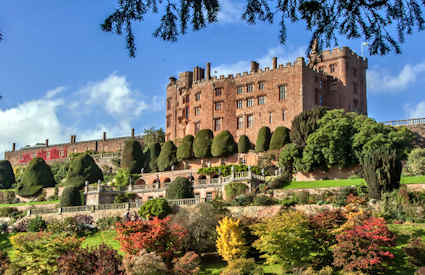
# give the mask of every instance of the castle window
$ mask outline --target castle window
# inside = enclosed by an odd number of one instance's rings
[[[188,119],[189,115],[189,108],[187,105],[185,108],[185,118]]]
[[[355,68],[353,68],[353,73],[354,77],[357,77],[357,69]]]
[[[330,67],[330,72],[333,73],[335,72],[336,64],[330,64],[329,69]]]
[[[195,101],[199,101],[201,96],[201,93],[199,92],[195,94]]]
[[[323,97],[324,96],[320,95],[319,102],[320,106],[323,106]]]
[[[279,100],[283,100],[286,99],[286,85],[280,85],[279,88]]]
[[[252,128],[253,126],[253,115],[251,114],[249,115],[247,115],[247,128]]]
[[[263,90],[264,88],[264,82],[262,81],[258,83],[258,88],[259,90]]]
[[[246,103],[247,107],[252,107],[254,103],[252,102],[254,102],[253,98],[247,98]]]
[[[282,119],[284,122],[285,118],[285,110],[282,110]]]
[[[195,116],[199,115],[200,113],[201,108],[202,107],[198,106],[194,108],[194,112]]]
[[[237,109],[242,109],[243,105],[243,100],[237,100]]]
[[[195,135],[200,131],[200,122],[199,121],[194,123]]]
[[[247,87],[247,92],[252,92],[253,90],[253,84],[248,84]]]
[[[244,121],[243,117],[241,116],[242,117],[238,117],[237,120],[237,129],[243,129]]]
[[[215,110],[218,111],[222,109],[222,102],[215,102]]]
[[[212,194],[213,196],[212,192],[207,192],[206,195],[206,201],[212,201],[213,197]]]
[[[265,104],[265,96],[259,96],[258,99],[258,105],[262,105]]]
[[[189,95],[187,95],[183,97],[183,103],[189,103]]]
[[[215,88],[215,96],[221,96],[222,94],[222,88]]]
[[[221,129],[222,125],[222,118],[215,118],[214,121],[214,131],[219,131]]]
[[[272,112],[269,112],[269,124],[273,123],[272,122]]]
[[[240,86],[238,87],[237,88],[237,94],[242,94],[243,92],[243,88],[244,87]]]

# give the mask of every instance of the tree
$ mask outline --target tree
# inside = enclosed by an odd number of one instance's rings
[[[19,196],[28,197],[33,196],[37,194],[45,187],[54,187],[56,183],[50,168],[42,158],[37,157],[37,158],[32,159],[26,168],[23,175],[22,180],[17,187]]]
[[[166,195],[167,199],[176,199],[193,198],[194,196],[193,191],[193,187],[192,185],[187,178],[181,177],[177,177],[176,179],[167,186]]]
[[[161,171],[165,171],[170,169],[173,165],[177,164],[177,160],[176,155],[177,148],[173,142],[171,141],[166,141],[162,146],[161,151],[159,155],[157,160],[158,170]]]
[[[280,150],[279,159],[279,166],[287,171],[292,175],[295,171],[298,163],[298,166],[300,162],[302,155],[302,150],[299,149],[294,143],[290,143],[286,145],[285,145],[281,151]]]
[[[15,182],[15,177],[12,166],[8,160],[0,160],[0,189],[9,189]]]
[[[143,139],[143,143],[147,145],[149,145],[153,143],[159,143],[161,144],[165,142],[165,134],[162,128],[157,129],[153,127],[152,128],[144,130]]]
[[[290,131],[288,128],[281,126],[282,127],[277,127],[274,131],[271,138],[270,143],[269,150],[276,150],[280,149],[285,145],[289,143],[290,143]]]
[[[226,262],[230,262],[235,259],[242,258],[246,254],[247,250],[245,241],[242,235],[243,233],[242,227],[240,225],[240,220],[234,219],[228,217],[224,217],[216,228],[217,233],[218,237],[216,242],[218,255],[219,254]]]
[[[231,133],[226,130],[221,132],[213,138],[212,144],[211,147],[211,152],[212,156],[217,157],[223,157],[231,155],[235,153],[236,151],[236,144]]]
[[[60,200],[60,205],[61,207],[78,206],[82,205],[81,197],[80,192],[80,187],[76,185],[72,185],[65,187],[62,193]]]
[[[341,35],[347,39],[361,39],[370,42],[369,54],[385,54],[392,50],[400,54],[400,43],[404,43],[405,35],[412,33],[413,28],[417,27],[419,31],[425,29],[425,21],[422,14],[422,7],[425,3],[417,0],[389,0],[375,1],[371,0],[359,1],[344,0],[336,1],[325,0],[321,1],[311,0],[269,2],[256,0],[248,0],[241,18],[251,25],[259,21],[270,23],[279,22],[280,27],[279,38],[281,43],[285,44],[287,40],[286,23],[302,21],[308,30],[313,32],[307,51],[314,49],[320,50],[324,45],[329,46],[333,43],[337,44],[337,35]],[[173,1],[163,2],[144,0],[119,0],[117,9],[107,17],[101,27],[104,32],[114,32],[120,36],[125,29],[127,48],[131,57],[135,56],[136,49],[135,38],[133,31],[133,22],[143,22],[149,12],[158,13],[158,9],[163,11],[158,28],[154,31],[153,35],[167,41],[177,41],[178,36],[187,33],[188,24],[192,24],[193,30],[197,31],[207,27],[207,25],[217,22],[220,5],[218,0]],[[398,37],[394,37],[395,29]]]
[[[178,145],[177,152],[177,160],[180,161],[189,159],[193,158],[193,146],[194,136],[190,135],[186,135],[183,139],[179,147]]]
[[[306,144],[308,136],[315,131],[318,127],[318,122],[321,117],[326,113],[326,109],[322,107],[318,107],[308,111],[305,111],[296,116],[292,122],[290,134],[291,142],[295,144],[300,147],[304,147]]]
[[[251,144],[248,137],[245,135],[241,135],[238,142],[238,153],[246,153],[250,150],[251,146]]]
[[[144,218],[149,219],[153,217],[157,217],[161,219],[165,218],[167,215],[171,213],[171,209],[166,199],[161,198],[157,198],[155,199],[151,199],[144,203],[139,210],[139,215]]]
[[[213,134],[211,130],[207,129],[203,129],[198,132],[194,140],[193,148],[195,157],[198,158],[206,158],[211,156],[211,147],[213,136]]]
[[[129,170],[129,172],[134,174],[139,173],[140,173],[141,169],[143,166],[143,155],[142,148],[139,142],[135,139],[130,139],[125,141],[124,148],[122,154],[122,158],[120,164],[121,168],[125,168]]]
[[[271,132],[269,127],[263,126],[259,131],[258,133],[256,145],[255,150],[257,152],[264,152],[268,150],[269,148],[270,141],[271,137]]]
[[[86,153],[72,160],[70,166],[67,178],[68,186],[72,181],[77,182],[72,179],[79,179],[83,180],[83,184],[86,180],[90,183],[94,183],[99,180],[103,180],[103,175],[102,171],[98,166],[94,160],[89,154]],[[81,181],[80,182],[81,185]]]
[[[409,154],[406,166],[408,173],[414,175],[425,175],[425,148],[416,148]]]
[[[145,158],[145,162],[144,166],[145,170],[148,170],[145,172],[154,172],[158,171],[157,159],[160,154],[161,150],[161,146],[160,144],[156,142],[157,143],[152,143],[148,145],[148,148],[146,152],[144,153],[145,155],[144,160]]]

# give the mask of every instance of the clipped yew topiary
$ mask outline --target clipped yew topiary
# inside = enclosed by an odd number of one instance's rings
[[[76,158],[71,161],[69,170],[67,178],[67,185],[71,181],[78,182],[74,179],[79,179],[78,181],[79,183],[82,179],[83,183],[87,181],[90,183],[94,183],[99,180],[103,180],[103,175],[102,171],[98,166],[94,160],[90,155],[86,153]]]
[[[236,151],[236,147],[237,147],[232,135],[229,131],[226,130],[221,132],[213,138],[211,149],[212,156],[217,157],[223,157],[231,155],[235,153]]]
[[[9,189],[15,182],[15,176],[11,165],[9,161],[7,160],[0,160],[0,189]]]
[[[287,128],[282,126],[276,128],[272,135],[270,142],[269,150],[276,150],[280,149],[290,142],[290,130]]]
[[[161,149],[161,145],[158,143],[151,143],[150,145],[149,143],[148,149],[145,153],[145,162],[144,167],[146,172],[157,172],[158,170],[158,166],[157,161],[159,154],[160,156]]]
[[[194,140],[193,148],[195,157],[198,158],[206,158],[211,156],[211,146],[213,138],[213,132],[208,129],[204,129],[199,131]]]
[[[240,136],[237,147],[238,147],[238,153],[246,153],[250,150],[251,146],[251,143],[249,139],[246,135],[241,135],[243,136]]]
[[[190,135],[186,135],[183,139],[181,144],[180,145],[177,149],[177,160],[180,161],[189,159],[193,158],[193,148],[194,136]]]
[[[60,200],[60,206],[63,207],[75,206],[79,206],[82,204],[80,191],[80,187],[76,185],[72,185],[65,187],[62,193]]]
[[[37,157],[37,158],[32,159],[28,166],[26,168],[23,175],[20,183],[17,188],[18,193],[20,196],[27,197],[33,196],[37,194],[45,187],[54,187],[56,183],[50,168],[42,158]]]
[[[129,170],[131,174],[140,173],[140,171],[143,166],[143,155],[142,148],[139,142],[136,140],[132,138],[133,139],[126,140],[124,146],[124,148],[122,154],[122,158],[120,164],[121,168],[125,168]]]
[[[190,182],[187,178],[181,177],[177,177],[174,181],[169,184],[166,191],[166,195],[167,199],[177,199],[192,198],[194,197],[193,188],[192,184]]]
[[[163,144],[160,154],[158,157],[157,161],[158,169],[159,171],[163,171],[170,170],[171,166],[176,164],[177,162],[176,153],[177,149],[175,145],[172,141],[168,141]]]
[[[269,148],[270,141],[271,137],[271,132],[269,127],[263,126],[264,127],[260,128],[257,138],[257,140],[255,150],[257,152],[264,152],[268,150]]]

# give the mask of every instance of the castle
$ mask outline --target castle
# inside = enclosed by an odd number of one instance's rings
[[[201,129],[211,129],[215,134],[223,130],[228,130],[238,142],[240,135],[247,135],[251,142],[255,142],[259,129],[264,126],[268,126],[272,131],[279,126],[291,127],[291,123],[295,116],[303,111],[311,109],[317,106],[325,106],[331,108],[338,108],[367,115],[366,72],[368,65],[367,60],[357,55],[351,49],[344,47],[319,53],[314,46],[309,56],[309,64],[301,57],[297,58],[295,62],[280,66],[276,57],[272,58],[272,68],[266,67],[260,70],[260,64],[252,60],[250,71],[227,76],[211,77],[211,64],[207,63],[206,68],[195,67],[193,71],[181,72],[178,79],[171,76],[167,87],[166,110],[166,140],[178,141],[188,134],[195,135]]]

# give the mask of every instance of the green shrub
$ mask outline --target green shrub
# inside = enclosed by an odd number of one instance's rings
[[[268,196],[262,195],[258,195],[260,196],[256,196],[253,201],[253,205],[258,206],[267,206],[276,204],[277,202],[276,200]]]
[[[250,259],[249,259],[242,258],[231,261],[220,274],[221,275],[263,275],[264,273],[262,267],[256,264],[254,259],[250,258]]]
[[[28,197],[33,196],[41,192],[42,188],[47,187],[54,187],[56,183],[53,176],[50,168],[42,158],[36,158],[32,159],[26,168],[23,175],[22,179],[17,188],[19,196]]]
[[[400,187],[400,181],[402,169],[402,163],[395,150],[388,148],[383,147],[369,152],[361,159],[361,164],[365,181],[368,185],[368,190],[369,198],[374,199],[381,199],[381,192],[389,192]]]
[[[94,160],[89,154],[86,153],[77,157],[71,161],[69,172],[67,178],[70,180],[76,178],[80,180],[81,178],[83,181],[83,185],[80,185],[80,187],[84,186],[84,182],[87,181],[90,183],[94,183],[99,180],[103,180],[103,176],[102,171],[98,166]]]
[[[223,157],[231,155],[235,153],[236,151],[236,144],[233,138],[233,137],[229,131],[226,130],[221,132],[213,138],[212,144],[211,147],[211,152],[212,156],[217,157]]]
[[[172,141],[166,141],[162,146],[161,151],[158,157],[157,161],[158,169],[159,171],[163,171],[170,170],[173,165],[177,164],[177,162],[176,153],[177,149],[175,145]]]
[[[408,157],[408,159],[406,165],[407,172],[411,175],[425,175],[425,148],[417,148],[413,150],[412,150]]]
[[[251,148],[251,143],[249,139],[246,135],[241,135],[238,142],[238,153],[247,153]]]
[[[40,216],[36,216],[28,221],[27,230],[29,232],[39,232],[44,231],[47,227],[47,225],[45,221]]]
[[[292,122],[291,130],[290,135],[291,142],[295,144],[300,147],[304,147],[306,145],[308,136],[312,133],[319,127],[318,124],[320,118],[324,116],[327,110],[323,107],[319,107],[308,111],[305,111],[296,116]]]
[[[226,201],[231,201],[236,197],[238,196],[246,193],[248,189],[248,187],[246,184],[238,182],[233,182],[226,185],[225,186]]]
[[[181,144],[178,146],[177,151],[177,160],[179,161],[191,159],[193,158],[193,148],[194,136],[190,135],[186,135],[183,139]]]
[[[403,248],[404,253],[405,252],[408,257],[408,262],[417,267],[425,266],[425,241],[420,238],[416,237],[409,241],[408,245],[404,247]]]
[[[62,207],[77,206],[82,205],[81,197],[80,192],[80,187],[76,185],[72,185],[65,187],[62,193],[60,201],[60,206]]]
[[[280,203],[284,208],[288,208],[294,206],[298,203],[298,199],[294,196],[291,196],[287,197],[281,200]]]
[[[24,216],[25,215],[23,211],[19,211],[17,208],[13,207],[0,207],[0,217],[7,217],[14,218],[16,219]]]
[[[193,190],[193,186],[189,181],[187,178],[181,177],[177,177],[176,179],[167,186],[166,195],[167,199],[176,199],[193,198],[194,196]]]
[[[70,165],[70,162],[68,161],[64,161],[62,162],[55,162],[50,165],[52,173],[56,182],[57,183],[61,183],[63,179],[65,179],[68,174]]]
[[[128,169],[130,173],[140,173],[141,169],[143,166],[143,155],[142,148],[140,144],[136,139],[132,138],[133,139],[126,140],[124,146],[120,163],[121,168],[123,168]]]
[[[270,141],[271,137],[271,132],[269,127],[263,126],[259,131],[258,133],[256,145],[255,150],[257,152],[264,152],[268,150],[269,148]]]
[[[207,129],[203,129],[198,132],[194,140],[193,147],[194,152],[194,156],[197,158],[207,158],[211,156],[211,147],[213,136],[213,134],[211,130]]]
[[[121,221],[121,217],[117,216],[113,217],[105,217],[101,218],[96,221],[96,227],[97,227],[99,231],[103,231],[108,230],[115,229],[115,225],[116,223]]]
[[[234,206],[246,206],[250,205],[253,201],[254,200],[254,196],[251,194],[241,194],[243,195],[236,196],[231,203],[233,207]]]
[[[282,127],[277,127],[274,131],[271,138],[270,143],[269,150],[276,150],[280,149],[287,144],[290,143],[290,131],[288,128],[281,126]]]
[[[155,199],[151,199],[144,203],[139,210],[139,214],[140,216],[146,218],[144,219],[149,219],[153,217],[157,217],[161,219],[165,218],[165,217],[171,213],[171,209],[166,199],[161,198],[157,198]]]
[[[161,145],[158,143],[152,143],[148,145],[148,149],[147,150],[144,154],[145,163],[144,166],[146,171],[144,172],[157,172],[158,170],[158,166],[157,161],[159,154],[160,156],[161,149]]]
[[[9,264],[10,264],[10,260],[6,251],[0,251],[0,274],[5,274],[6,270],[8,270]]]
[[[271,189],[280,189],[290,184],[290,181],[287,176],[280,176],[275,178],[268,184],[268,187]]]
[[[9,161],[7,160],[0,160],[0,189],[9,189],[15,182],[15,176],[11,165]]]
[[[117,195],[116,195],[114,199],[114,203],[122,203],[131,202],[135,200],[137,198],[137,194],[135,193],[121,193]]]

